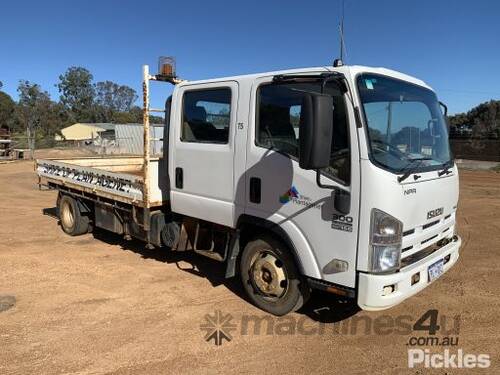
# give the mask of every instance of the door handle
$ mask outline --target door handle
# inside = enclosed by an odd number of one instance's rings
[[[176,188],[181,189],[183,189],[183,169],[179,167],[177,167],[175,171],[175,184]]]
[[[260,204],[261,202],[261,179],[256,177],[251,177],[250,180],[250,196],[249,198],[252,203]]]

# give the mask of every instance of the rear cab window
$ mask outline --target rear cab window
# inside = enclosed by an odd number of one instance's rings
[[[229,139],[229,132],[231,112],[231,88],[224,87],[186,91],[183,96],[182,108],[181,142],[227,144]]]

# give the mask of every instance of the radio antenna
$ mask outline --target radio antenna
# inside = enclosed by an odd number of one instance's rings
[[[345,50],[344,33],[344,29],[345,7],[345,0],[342,0],[342,6],[341,19],[339,23],[339,27],[340,47],[340,58],[334,60],[334,67],[342,66],[343,65],[344,57],[344,51],[346,55],[347,54]]]
[[[344,44],[344,28],[345,8],[345,0],[342,0],[342,11],[341,15],[340,32],[340,59],[343,60]]]

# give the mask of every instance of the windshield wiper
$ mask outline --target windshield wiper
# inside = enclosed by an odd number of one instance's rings
[[[438,176],[440,177],[446,174],[447,175],[453,172],[450,169],[452,165],[452,163],[450,159],[449,161],[444,164],[444,169],[438,172]]]
[[[428,157],[420,157],[422,158],[417,158],[411,159],[411,160],[407,167],[404,168],[401,172],[405,171],[403,175],[398,177],[398,182],[401,182],[405,180],[419,168],[423,161],[428,160],[433,160],[432,158]],[[418,164],[413,167],[411,167],[415,162],[419,162]]]

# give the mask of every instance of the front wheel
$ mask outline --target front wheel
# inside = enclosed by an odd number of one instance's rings
[[[305,303],[309,296],[309,289],[301,277],[290,254],[282,243],[271,237],[266,237],[250,241],[244,248],[240,263],[240,272],[243,285],[248,296],[255,305],[265,311],[275,315],[280,316],[299,309]]]

